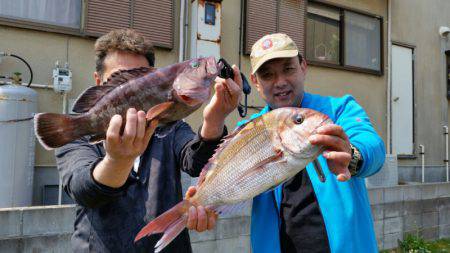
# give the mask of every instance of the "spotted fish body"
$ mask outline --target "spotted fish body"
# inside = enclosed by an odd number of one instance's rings
[[[205,167],[200,176],[195,195],[188,199],[184,200],[177,205],[148,224],[137,236],[137,240],[148,234],[164,232],[164,236],[157,245],[157,252],[171,241],[178,230],[184,228],[187,218],[187,212],[190,206],[205,206],[219,213],[231,211],[234,205],[250,199],[278,185],[294,176],[302,170],[322,152],[322,147],[310,144],[308,138],[321,126],[332,123],[330,119],[324,114],[309,109],[295,108],[279,108],[251,121],[238,129],[224,141],[210,161]]]
[[[214,57],[194,59],[159,69],[141,68],[117,71],[103,85],[91,87],[84,92],[78,99],[73,108],[73,112],[82,113],[78,115],[65,115],[50,113],[40,113],[35,116],[35,131],[39,141],[47,149],[57,148],[83,136],[89,136],[92,143],[105,139],[108,126],[112,117],[118,113],[125,119],[128,108],[146,111],[148,121],[157,118],[160,124],[164,124],[185,118],[200,107],[209,97],[211,83],[218,74],[218,66]]]

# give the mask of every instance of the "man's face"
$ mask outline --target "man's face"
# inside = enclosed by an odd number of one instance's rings
[[[103,75],[100,75],[95,71],[94,76],[97,85],[100,85],[107,80],[110,75],[115,72],[119,70],[125,70],[134,68],[145,67],[150,67],[148,61],[145,56],[127,52],[121,51],[114,51],[107,54],[104,61],[104,66]]]
[[[290,58],[279,58],[268,61],[261,66],[256,73],[251,75],[251,79],[258,91],[260,95],[269,105],[273,109],[292,106],[296,107],[300,107],[304,92],[304,83],[306,71],[306,63],[304,59],[300,65],[298,56]]]

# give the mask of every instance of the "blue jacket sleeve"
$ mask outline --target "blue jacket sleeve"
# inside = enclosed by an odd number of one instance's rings
[[[363,163],[357,174],[354,176],[359,177],[367,177],[372,175],[379,171],[384,163],[385,155],[385,146],[382,140],[373,128],[369,118],[364,110],[351,95],[347,95],[339,99],[340,101],[337,105],[335,113],[336,119],[335,123],[341,126],[349,137],[350,141],[360,152],[363,158]]]

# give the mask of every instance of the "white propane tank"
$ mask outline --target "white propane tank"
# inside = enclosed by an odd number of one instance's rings
[[[9,207],[29,206],[32,205],[33,176],[34,172],[35,141],[33,121],[33,117],[37,110],[37,93],[33,89],[17,85],[0,85],[0,208]]]

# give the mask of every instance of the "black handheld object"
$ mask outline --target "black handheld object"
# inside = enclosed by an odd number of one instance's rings
[[[251,88],[249,84],[245,75],[241,72],[241,76],[243,83],[244,102],[244,105],[240,104],[239,103],[238,110],[241,117],[245,117],[247,114],[247,97],[251,92]],[[232,68],[225,59],[221,58],[220,58],[218,62],[223,64],[222,70],[221,68],[220,72],[219,77],[227,79],[228,78],[234,79],[234,73]]]
[[[322,168],[318,160],[316,158],[313,162],[314,167],[316,172],[318,175],[319,179],[322,183],[326,181],[326,179]]]

